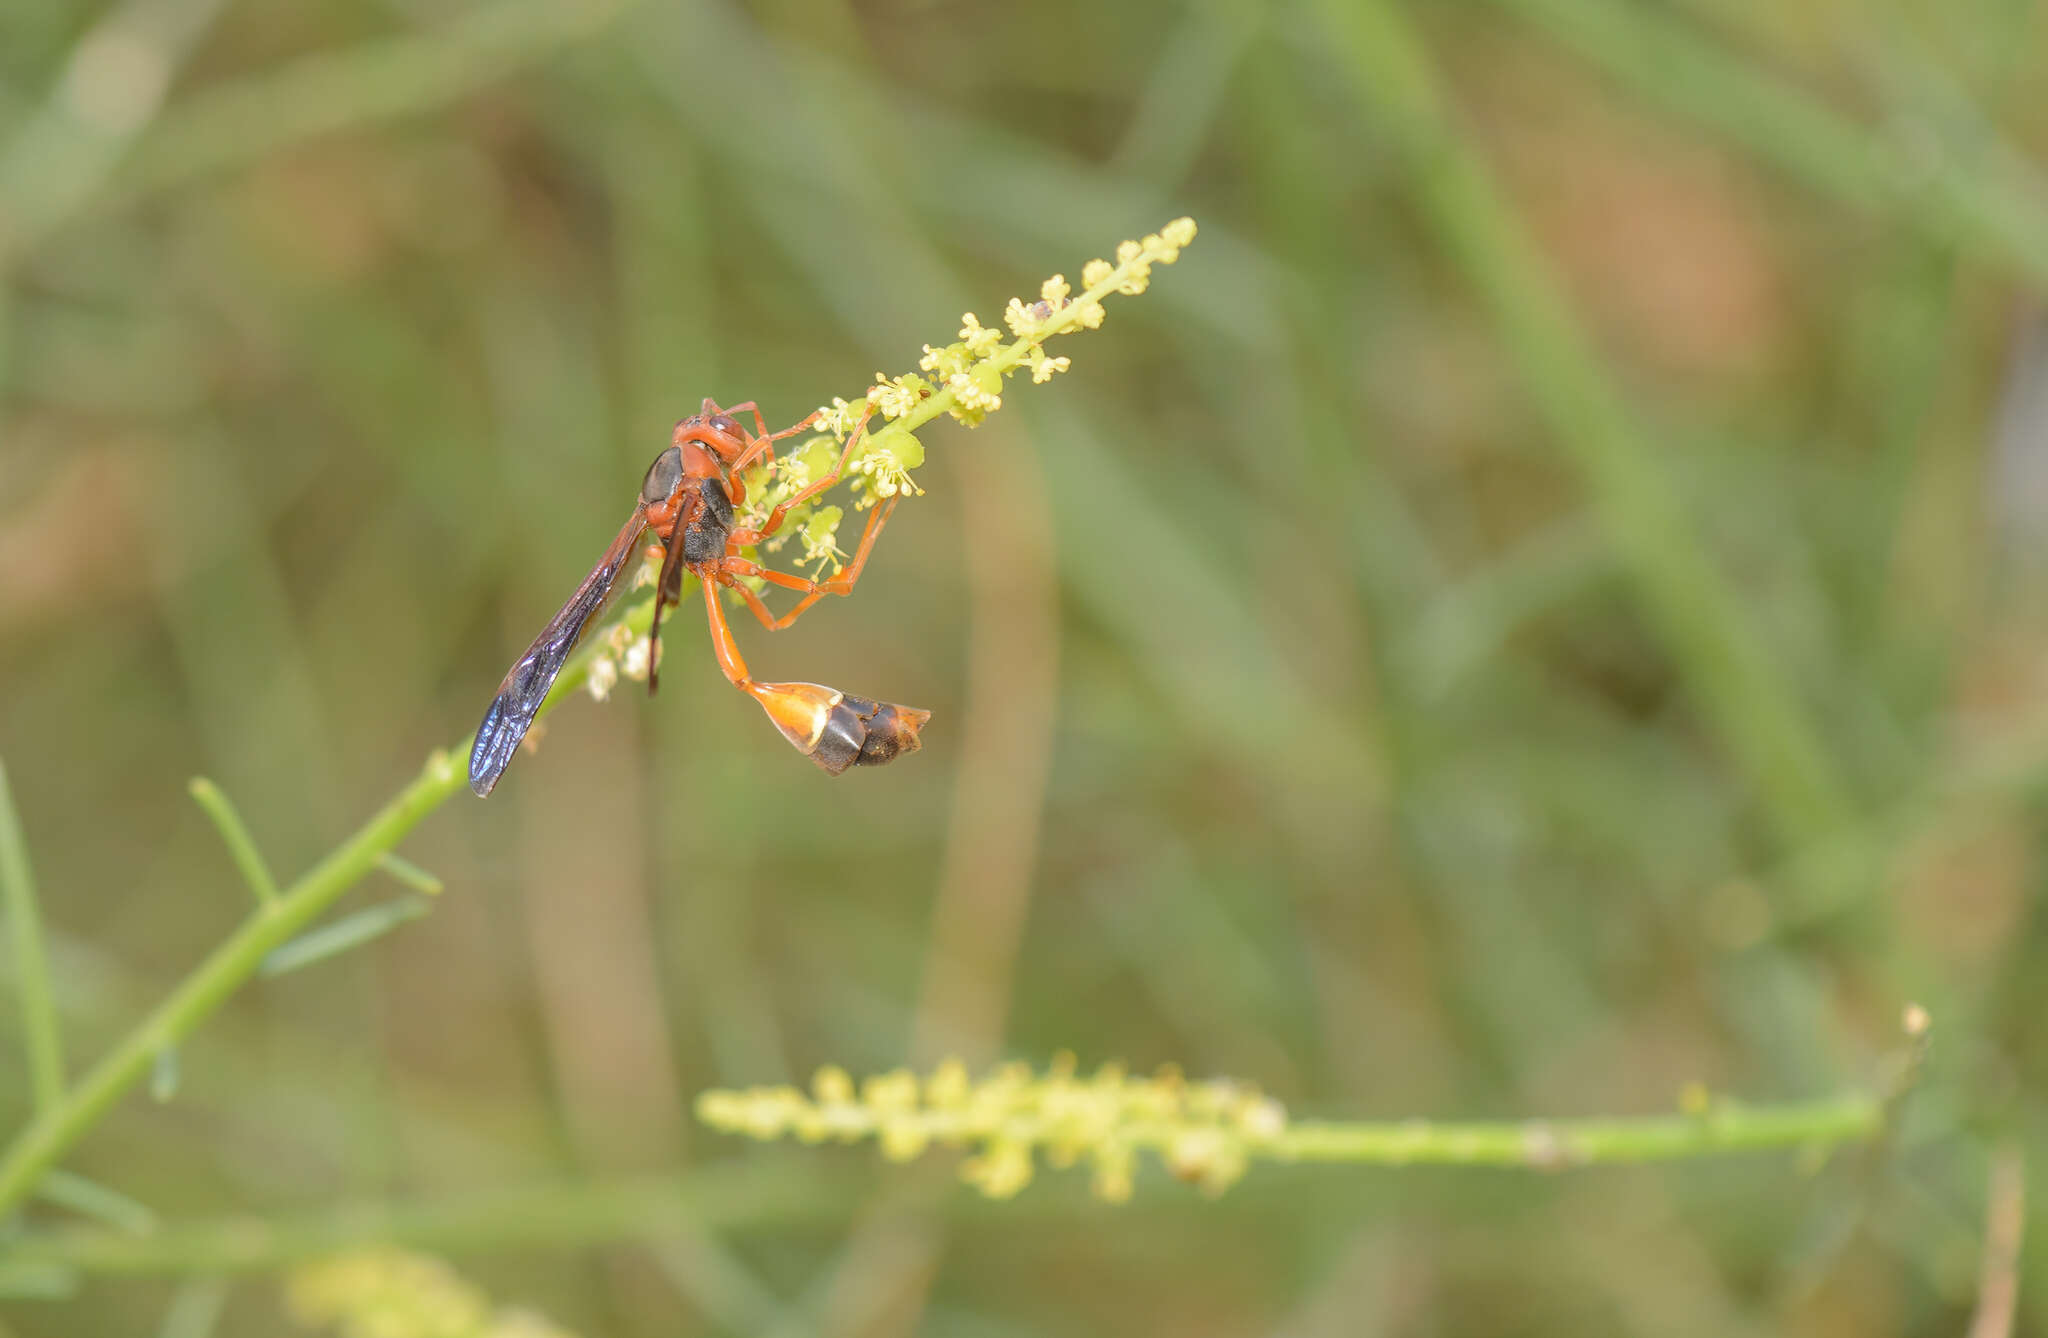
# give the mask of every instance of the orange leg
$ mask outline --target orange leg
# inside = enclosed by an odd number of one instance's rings
[[[720,572],[738,576],[757,576],[780,587],[802,592],[804,596],[791,610],[780,618],[773,618],[754,592],[742,585],[736,585],[763,626],[772,631],[785,630],[824,595],[846,595],[854,588],[870,555],[876,540],[899,498],[892,497],[872,511],[855,555],[844,570],[823,583],[767,568],[736,554],[741,542],[736,537],[729,545],[728,555],[720,564]]]
[[[756,543],[777,533],[787,513],[837,484],[840,480],[851,457],[863,439],[867,417],[865,413],[851,433],[836,465],[827,476],[813,482],[774,508],[759,528],[733,530],[734,540],[741,546]]]
[[[703,586],[713,650],[722,671],[731,683],[745,691],[754,686],[749,670],[739,650],[726,618],[713,581],[704,581]]]
[[[768,433],[758,407],[751,401],[725,412],[733,413],[743,409],[750,410],[755,418],[759,435],[752,439],[747,448],[728,466],[728,475],[735,478],[753,465],[764,461],[772,466],[775,460],[772,443],[807,430],[816,423],[818,412],[814,411],[789,428],[773,433]]]
[[[774,617],[756,592],[741,582],[729,571],[721,569],[718,575],[719,582],[738,593],[746,603],[763,627],[774,630]],[[782,573],[773,573],[778,576]]]

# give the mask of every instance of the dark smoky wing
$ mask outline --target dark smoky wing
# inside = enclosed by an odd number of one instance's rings
[[[565,630],[551,623],[547,632],[533,644],[509,672],[478,727],[470,759],[469,777],[472,790],[480,797],[487,796],[511,760],[576,643],[592,609]]]
[[[631,556],[640,530],[637,513],[603,559],[508,672],[479,725],[472,748],[469,770],[470,788],[480,797],[488,795],[518,749],[554,682],[590,624],[615,593],[619,572]]]
[[[488,796],[530,727],[534,711],[518,712],[502,694],[490,704],[475,736],[469,764],[469,781],[473,792],[479,797]]]
[[[587,580],[509,671],[479,725],[472,749],[469,774],[472,791],[486,797],[512,759],[558,675],[581,638],[584,629],[606,602],[617,570],[613,569],[604,581]],[[600,567],[594,578],[607,569]]]

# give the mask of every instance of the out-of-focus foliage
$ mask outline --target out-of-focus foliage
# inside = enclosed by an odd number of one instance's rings
[[[683,619],[669,632],[661,695],[569,704],[492,800],[446,806],[405,847],[447,889],[419,921],[247,991],[180,1051],[171,1101],[129,1096],[64,1163],[150,1209],[156,1232],[94,1256],[69,1299],[0,1301],[11,1335],[203,1332],[221,1296],[183,1278],[391,1237],[576,1333],[1957,1333],[1978,1302],[1989,1198],[2048,1172],[2048,934],[2038,822],[2048,775],[2048,353],[2043,20],[2024,4],[1898,6],[1552,0],[970,5],[407,0],[325,5],[57,1],[0,12],[0,747],[33,855],[73,1073],[124,1032],[246,912],[235,864],[185,787],[214,777],[287,882],[474,723],[504,669],[614,533],[672,424],[702,401],[756,399],[779,428],[1009,296],[1182,213],[1202,220],[1200,243],[1057,376],[972,432],[946,421],[857,590],[779,635],[738,628],[754,670],[932,707],[923,752],[883,771],[828,779],[775,740]],[[1787,1157],[1562,1174],[1258,1165],[1214,1202],[1141,1164],[1132,1203],[1106,1209],[1066,1177],[1002,1205],[855,1150],[738,1143],[694,1124],[694,1094],[965,1056],[1182,1066],[1257,1082],[1294,1116],[1511,1118],[1668,1110],[1688,1082],[1767,1103],[1867,1081],[1909,998],[1937,1019],[1926,1077],[1894,1140],[1805,1173]],[[0,993],[0,1133],[32,1103],[12,990]],[[279,1289],[270,1277],[226,1292],[221,1335],[278,1333]],[[2038,1232],[2015,1261],[2021,1328],[2048,1329],[2048,1259]]]

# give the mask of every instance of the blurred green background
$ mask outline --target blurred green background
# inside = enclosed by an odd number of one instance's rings
[[[717,673],[695,618],[674,624],[660,698],[569,703],[488,804],[460,795],[404,847],[449,887],[428,917],[360,951],[248,990],[186,1046],[174,1102],[132,1094],[65,1163],[179,1221],[331,1221],[344,1205],[558,1186],[421,1242],[580,1334],[1954,1334],[1978,1306],[1989,1165],[2048,1147],[2043,812],[2048,800],[2048,361],[2045,22],[2025,0],[1920,5],[1606,0],[657,4],[121,2],[8,6],[0,32],[0,737],[37,865],[73,1063],[98,1055],[233,927],[246,899],[185,781],[215,777],[289,878],[473,725],[506,666],[597,556],[672,424],[705,397],[760,400],[773,427],[914,364],[920,346],[1184,212],[1203,230],[1180,264],[1056,351],[1075,366],[975,429],[929,428],[926,496],[900,508],[858,591],[782,634],[737,628],[755,670],[931,707],[922,755],[834,781],[798,759]],[[1566,1174],[1262,1167],[1216,1203],[1151,1171],[1120,1209],[1053,1172],[1011,1204],[982,1205],[941,1166],[878,1167],[871,1150],[747,1145],[692,1127],[696,1091],[962,1055],[1164,1064],[1259,1082],[1300,1115],[1473,1118],[1668,1111],[1689,1081],[1764,1102],[1871,1084],[1910,999],[1935,1017],[1933,1063],[1891,1145],[1816,1168],[1788,1155]],[[90,1276],[72,1299],[0,1305],[0,1330],[23,1336],[157,1333],[177,1279]],[[217,1332],[282,1332],[274,1277],[237,1280]],[[2019,1255],[2019,1332],[2048,1332],[2048,1232]],[[0,1016],[0,1128],[28,1115],[11,993]],[[689,1208],[603,1188],[718,1163]]]

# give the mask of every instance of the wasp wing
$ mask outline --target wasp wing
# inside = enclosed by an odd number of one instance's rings
[[[487,796],[510,763],[561,670],[585,632],[620,586],[620,575],[633,556],[640,535],[646,525],[643,508],[637,507],[602,559],[505,676],[474,737],[469,764],[469,783],[476,796]]]

